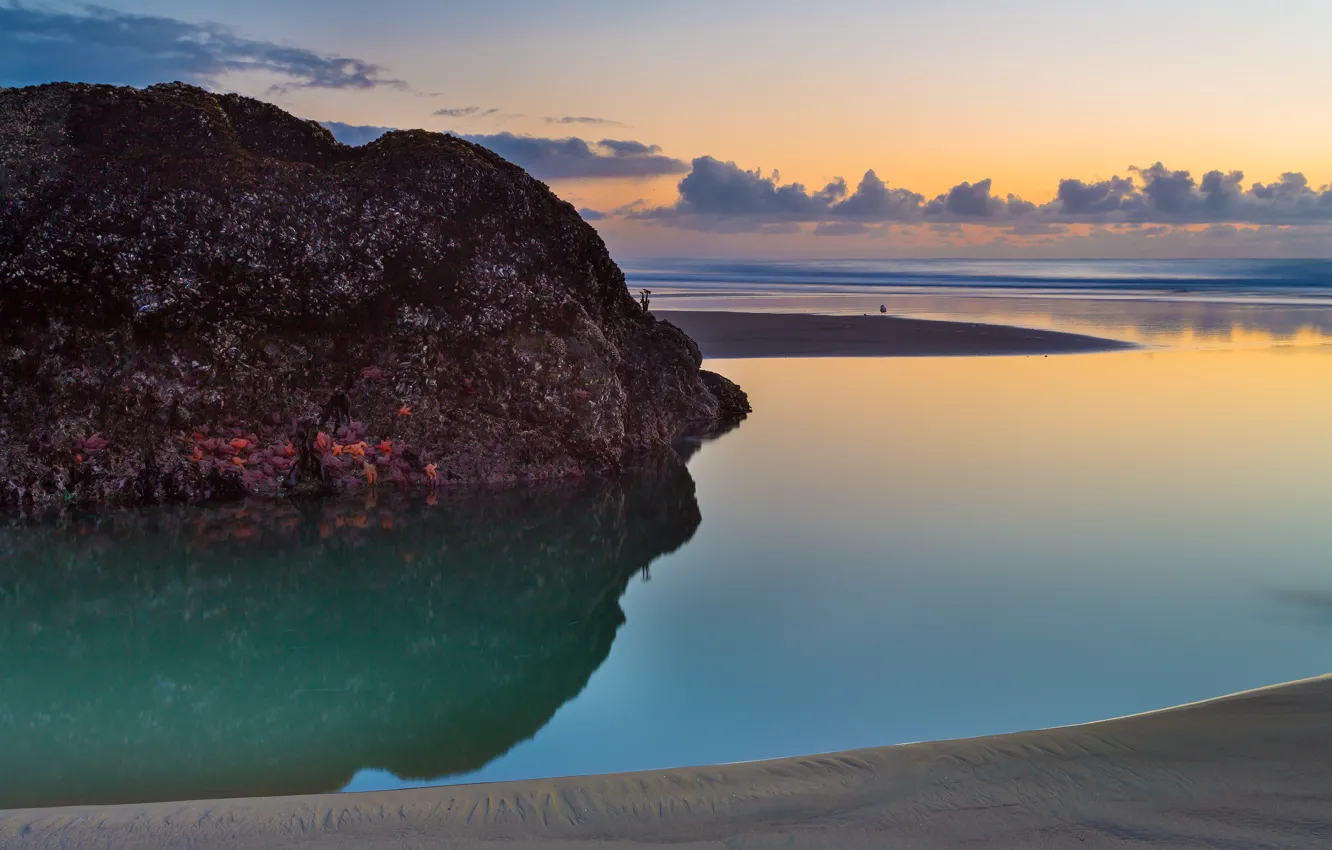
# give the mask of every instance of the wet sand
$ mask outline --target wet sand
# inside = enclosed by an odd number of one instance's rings
[[[655,317],[680,327],[698,343],[705,358],[995,355],[1046,354],[1118,350],[1135,347],[1130,343],[1084,335],[999,325],[913,319],[879,315],[865,316],[840,316],[712,311],[653,311]]]
[[[958,741],[907,745],[743,764],[587,777],[355,794],[9,811],[0,814],[0,847],[116,848],[186,846],[199,848],[322,847],[484,847],[899,848],[1087,848],[1132,847],[1327,848],[1332,840],[1332,677],[1323,677],[1158,712],[1074,727]]]

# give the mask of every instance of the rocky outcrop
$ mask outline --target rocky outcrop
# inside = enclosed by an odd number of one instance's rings
[[[668,451],[674,437],[744,416],[748,401],[729,380],[700,371],[699,350],[685,334],[640,310],[597,233],[541,183],[484,148],[445,134],[395,131],[360,149],[338,144],[324,128],[254,100],[173,83],[144,89],[54,84],[0,93],[0,504],[191,501],[297,488],[545,479],[617,470],[638,454]]]

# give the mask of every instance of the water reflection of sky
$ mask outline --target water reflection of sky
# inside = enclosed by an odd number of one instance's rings
[[[877,314],[881,305],[892,315],[932,319],[974,321],[1086,333],[1152,345],[1180,347],[1228,347],[1278,344],[1321,345],[1332,342],[1332,261],[1121,261],[1117,262],[1035,261],[827,261],[814,263],[714,263],[680,262],[628,269],[631,285],[651,288],[656,310],[722,310],[840,314]]]
[[[871,294],[702,293],[672,289],[652,294],[654,310],[718,310],[848,315],[877,314],[882,304],[892,315],[939,320],[971,321],[1076,332],[1152,345],[1179,347],[1249,347],[1275,344],[1316,345],[1332,344],[1332,304],[1229,302],[1209,299],[1161,300],[1150,298],[1107,298],[1073,294],[1055,297],[1045,293],[877,291]]]
[[[1143,711],[1332,670],[1332,525],[1326,521],[1332,491],[1332,347],[1269,348],[1162,350],[1058,357],[718,361],[711,365],[748,389],[757,411],[739,430],[704,448],[691,464],[705,521],[690,544],[653,564],[651,582],[633,581],[622,601],[627,618],[605,663],[537,735],[477,772],[449,781],[477,781],[732,761],[1069,724]],[[391,775],[366,770],[350,788],[397,787]]]
[[[663,291],[669,288],[714,292],[865,293],[887,288],[932,291],[975,291],[1097,295],[1109,298],[1186,298],[1196,296],[1217,300],[1250,300],[1276,303],[1296,299],[1332,302],[1332,260],[866,260],[722,261],[677,259],[633,263],[624,268],[630,284]]]
[[[336,791],[368,764],[420,780],[477,770],[538,731],[561,705],[577,695],[605,658],[624,617],[618,602],[630,578],[690,539],[700,522],[692,478],[679,463],[612,479],[510,488],[451,488],[426,496],[387,489],[323,500],[255,500],[248,503],[67,514],[43,523],[5,516],[0,530],[0,808]]]

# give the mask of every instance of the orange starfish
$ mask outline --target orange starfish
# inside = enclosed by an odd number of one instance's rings
[[[74,455],[76,464],[83,464],[83,456],[79,452]]]
[[[433,485],[438,479],[437,464],[433,463],[425,465],[425,472],[428,479]]]
[[[295,457],[297,454],[297,450],[291,442],[287,442],[282,452],[288,457]]]
[[[201,448],[196,443],[193,453],[189,459],[197,463],[197,462],[201,462],[204,458]]]
[[[381,453],[387,455],[391,455],[393,450],[393,445],[392,441],[387,439],[380,442],[376,448]]]
[[[332,454],[335,456],[341,456],[343,453],[345,447],[338,444],[334,444],[332,448]]]
[[[373,486],[377,485],[377,479],[378,475],[376,467],[372,464],[363,462],[363,467],[362,472],[365,477],[367,486]]]
[[[328,450],[330,445],[330,441],[327,435],[321,431],[317,435],[314,445],[321,453]]]
[[[239,456],[233,456],[231,460],[233,464],[239,467],[245,467],[246,460]]]
[[[343,452],[354,456],[364,458],[367,445],[364,441],[343,446]]]
[[[249,441],[243,438],[237,438],[230,441],[228,444],[239,451],[248,447]]]
[[[407,405],[403,404],[399,409],[397,413],[398,416],[411,416],[412,414],[411,408]]]

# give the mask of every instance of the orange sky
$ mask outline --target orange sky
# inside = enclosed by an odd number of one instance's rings
[[[474,39],[446,38],[436,51],[425,47],[431,28],[397,39],[382,58],[403,78],[431,80],[424,88],[444,88],[447,105],[493,107],[528,118],[439,119],[412,96],[360,96],[352,109],[343,105],[346,93],[309,94],[303,112],[358,123],[489,132],[500,128],[551,136],[543,115],[587,115],[621,122],[579,131],[650,142],[683,159],[706,154],[750,168],[780,169],[784,177],[814,184],[839,175],[853,181],[873,167],[890,183],[932,196],[961,181],[993,177],[997,190],[1048,201],[1059,177],[1098,178],[1161,160],[1173,168],[1243,170],[1249,178],[1269,180],[1286,171],[1303,170],[1315,184],[1332,181],[1332,115],[1321,105],[1332,79],[1324,38],[1332,29],[1332,4],[1317,0],[1270,3],[1226,0],[1044,2],[1035,0],[868,3],[828,0],[819,4],[742,2],[722,11],[713,4],[668,1],[655,10],[607,11],[605,4],[574,4],[586,14],[554,15],[514,2],[536,20],[508,29],[475,23]],[[371,33],[347,43],[365,53],[378,39]]]
[[[231,1],[121,0],[115,8],[127,14],[166,16],[193,26],[217,24],[244,38],[372,63],[385,86],[303,85],[272,90],[282,74],[221,74],[211,84],[264,97],[301,116],[360,125],[449,130],[470,135],[506,132],[537,137],[636,140],[685,161],[705,155],[818,188],[840,176],[853,187],[870,168],[889,184],[932,198],[960,183],[992,179],[994,193],[1049,203],[1062,177],[1092,182],[1160,161],[1199,177],[1208,170],[1243,170],[1246,184],[1301,171],[1315,188],[1332,182],[1332,115],[1324,104],[1332,83],[1327,34],[1332,31],[1332,4],[1324,0],[960,0],[823,0],[816,4],[794,0],[660,0],[656,2],[501,0],[480,4],[448,0],[386,0],[373,11],[352,0]],[[675,201],[677,177],[551,181],[556,191],[580,206],[606,211],[640,200],[659,205]],[[709,250],[718,234],[666,233],[663,225],[597,225],[633,252]],[[1332,244],[1304,234],[1295,240],[1279,234],[1255,252],[1332,251]],[[775,244],[735,234],[725,252],[763,253]],[[833,243],[789,232],[784,241],[817,254]],[[889,242],[861,236],[856,253],[896,250]],[[921,236],[903,249],[928,250],[931,241]],[[476,107],[469,117],[434,113]]]

